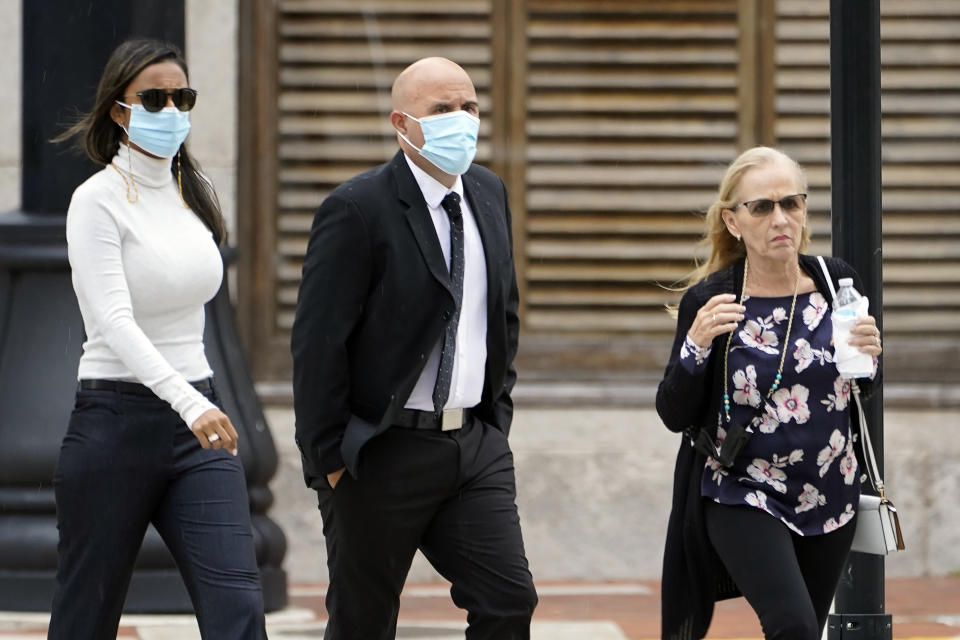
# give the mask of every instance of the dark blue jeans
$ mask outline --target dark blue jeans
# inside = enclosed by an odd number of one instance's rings
[[[204,450],[176,412],[154,395],[137,395],[117,392],[79,390],[61,450],[54,479],[59,533],[59,565],[48,640],[114,640],[135,560],[149,523],[153,523],[176,560],[194,606],[203,639],[266,639],[261,589],[255,557],[244,472],[238,458],[223,450]],[[207,394],[216,403],[215,391]]]

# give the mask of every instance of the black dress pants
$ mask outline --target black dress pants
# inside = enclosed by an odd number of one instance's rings
[[[202,637],[206,640],[261,640],[266,638],[263,603],[253,540],[244,472],[239,460],[224,450],[204,450],[178,414],[156,396],[130,395],[118,391],[80,391],[64,438],[54,479],[59,533],[57,585],[47,639],[52,640],[114,640],[135,561],[149,523],[153,523],[173,555],[193,603]],[[207,397],[216,402],[215,394],[208,392]]]
[[[468,611],[467,640],[528,640],[529,626],[537,598],[525,555],[517,509],[513,458],[504,433],[473,418],[463,429],[445,432],[392,427],[364,445],[358,479],[344,473],[334,490],[318,489],[328,556],[330,583],[326,601],[329,618],[325,640],[393,640],[396,634],[399,597],[416,550],[420,549],[439,573],[452,583],[451,595],[455,605]]]
[[[709,538],[733,580],[758,616],[766,639],[789,640],[819,640],[851,545],[856,524],[856,518],[831,533],[812,536],[797,535],[776,518],[754,507],[721,505],[711,500],[704,500],[704,514]]]

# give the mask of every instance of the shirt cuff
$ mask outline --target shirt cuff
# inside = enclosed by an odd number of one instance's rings
[[[189,428],[193,431],[193,425],[202,414],[212,409],[217,409],[217,406],[208,400],[203,395],[199,401],[191,404],[182,411],[181,417]]]
[[[712,349],[712,344],[705,347],[699,346],[692,340],[688,333],[680,350],[680,360],[681,366],[691,374],[696,373],[704,368],[708,359]]]

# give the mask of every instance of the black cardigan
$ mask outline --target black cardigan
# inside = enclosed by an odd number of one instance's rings
[[[679,362],[680,348],[698,311],[711,297],[723,293],[740,294],[743,282],[744,263],[742,259],[729,267],[709,275],[686,292],[680,301],[676,333],[669,361],[656,395],[657,411],[668,430],[686,433],[680,445],[675,464],[672,508],[668,524],[661,589],[662,638],[672,640],[697,640],[706,636],[716,601],[741,595],[708,540],[704,524],[700,484],[706,457],[691,446],[691,437],[704,428],[714,431],[723,391],[722,364],[726,334],[715,337],[707,366],[697,375],[690,374]],[[800,266],[814,281],[818,290],[830,301],[830,292],[816,257],[800,254]],[[852,277],[858,290],[863,291],[859,277],[847,263],[835,258],[824,258],[835,285],[839,278]],[[866,398],[881,380],[879,370],[874,381],[863,379],[857,382]]]

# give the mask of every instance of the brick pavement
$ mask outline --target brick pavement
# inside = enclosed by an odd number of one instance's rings
[[[628,640],[644,640],[659,637],[659,584],[656,580],[630,583],[580,584],[539,584],[540,602],[534,620],[569,620],[574,621],[603,620],[615,622]],[[886,583],[887,611],[893,614],[893,638],[960,638],[960,577],[915,579],[891,578]],[[762,638],[762,632],[753,612],[742,598],[718,603],[708,638]],[[416,595],[416,590],[402,599],[402,616],[437,619],[454,617],[458,612],[445,595],[428,598]],[[320,602],[310,605],[322,607]]]
[[[540,603],[536,613],[532,640],[648,640],[659,636],[659,587],[656,581],[607,583],[539,583]],[[894,639],[960,638],[960,577],[942,578],[892,578],[887,580],[887,610],[893,614]],[[397,638],[409,640],[451,640],[462,637],[463,613],[454,607],[444,585],[409,585],[402,598],[400,623]],[[286,640],[318,639],[322,637],[324,585],[290,585],[290,608],[268,615],[268,628],[274,638]],[[200,637],[190,616],[125,616],[118,638],[122,640],[192,640]],[[741,598],[718,604],[709,638],[761,638],[762,634],[752,612]],[[37,640],[44,637],[46,618],[45,614],[0,613],[0,640]]]

